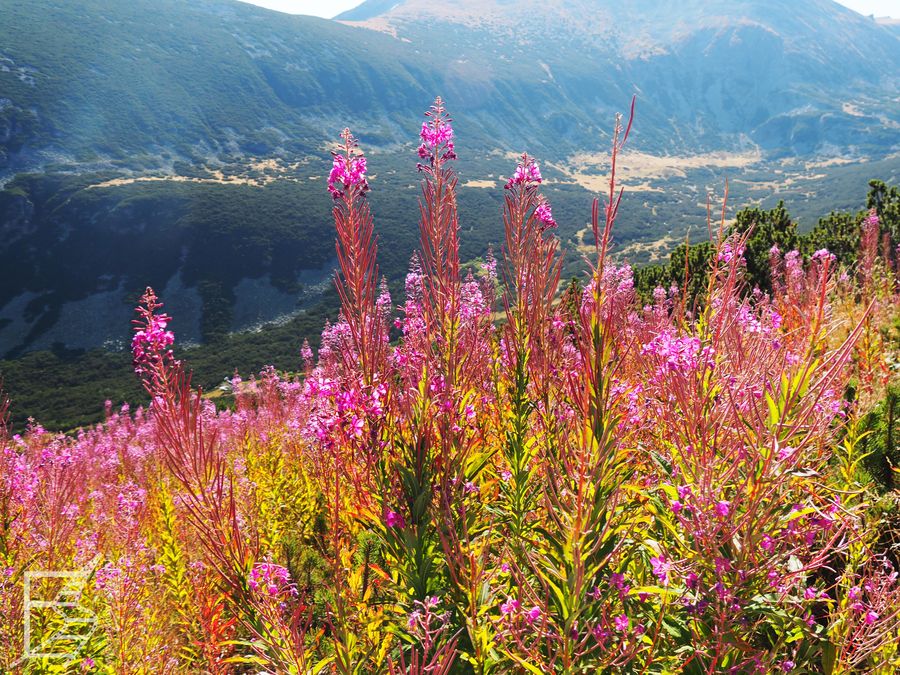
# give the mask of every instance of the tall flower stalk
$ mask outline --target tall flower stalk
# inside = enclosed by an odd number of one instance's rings
[[[436,351],[438,373],[444,377],[448,386],[454,387],[458,378],[460,353],[457,344],[459,329],[460,295],[459,228],[456,194],[457,178],[452,163],[456,158],[452,122],[439,96],[425,116],[420,135],[421,143],[418,149],[419,162],[416,167],[423,176],[419,205],[420,213],[420,259],[422,264],[426,337]]]
[[[378,290],[377,243],[374,233],[374,223],[366,195],[368,189],[366,157],[359,151],[358,143],[348,128],[341,133],[342,144],[341,149],[333,153],[333,164],[328,179],[328,190],[334,199],[333,214],[337,235],[336,250],[341,273],[335,280],[342,307],[342,317],[349,327],[352,350],[342,355],[346,365],[359,367],[365,384],[371,385],[383,363],[385,347],[383,337],[385,327],[376,307]],[[358,364],[348,363],[351,358],[358,358]]]

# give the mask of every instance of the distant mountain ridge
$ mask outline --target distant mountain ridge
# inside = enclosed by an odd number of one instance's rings
[[[534,78],[545,74],[547,90],[557,88],[561,98],[583,108],[604,104],[590,94],[597,89],[614,97],[630,86],[641,98],[644,126],[670,133],[669,140],[648,133],[648,146],[675,152],[679,143],[701,149],[735,146],[746,140],[777,154],[828,154],[866,146],[868,151],[897,148],[900,117],[897,95],[900,90],[900,39],[896,31],[829,0],[685,0],[676,3],[654,0],[620,3],[609,0],[564,0],[552,3],[535,0],[458,0],[452,4],[433,0],[370,0],[336,17],[339,21],[380,31],[419,47],[452,35],[456,61],[469,63],[473,72],[497,71],[497,63],[531,67]]]

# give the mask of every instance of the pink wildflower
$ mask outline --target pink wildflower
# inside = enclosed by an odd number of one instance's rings
[[[718,501],[715,507],[715,512],[719,517],[724,518],[728,516],[730,512],[730,501],[720,500],[722,501]]]
[[[263,589],[268,596],[273,597],[283,593],[290,595],[296,595],[297,591],[291,582],[288,570],[280,565],[266,562],[255,564],[248,580],[248,585],[252,591]]]
[[[876,227],[880,225],[880,221],[876,208],[871,208],[867,216],[864,221],[864,225],[868,227]]]
[[[407,627],[409,631],[415,629],[422,615],[421,609],[415,609],[409,616],[407,622]]]
[[[510,597],[507,597],[506,601],[501,605],[500,610],[503,615],[509,615],[513,613],[518,611],[520,607],[520,602],[517,600]]]
[[[533,159],[530,159],[527,155],[523,155],[522,162],[518,164],[512,177],[509,178],[504,188],[510,190],[515,185],[519,185],[538,184],[542,182],[542,177],[539,168]]]
[[[811,261],[822,263],[826,262],[832,263],[836,261],[836,257],[825,248],[822,248],[813,253],[811,257]]]
[[[668,575],[671,570],[672,566],[671,562],[666,561],[665,556],[661,555],[658,557],[651,557],[650,561],[653,573],[663,585],[668,585]]]
[[[611,636],[610,632],[608,630],[604,629],[602,625],[598,623],[599,624],[595,624],[591,631],[592,636],[599,642],[603,642]]]
[[[151,287],[147,287],[141,299],[141,306],[137,309],[140,318],[134,321],[135,331],[132,341],[133,364],[135,372],[140,375],[147,372],[164,359],[171,356],[170,348],[174,342],[174,334],[166,328],[171,318],[165,314],[155,314],[162,305]]]
[[[553,219],[550,205],[548,201],[542,199],[535,211],[535,216],[541,222],[541,231],[557,227],[557,222]]]
[[[452,120],[447,114],[443,106],[442,98],[438,97],[435,102],[425,114],[431,120],[422,123],[420,137],[422,142],[416,151],[421,160],[428,159],[432,168],[437,160],[444,161],[457,159],[453,140],[454,132],[451,124]],[[418,164],[419,171],[426,170],[426,166]]]
[[[723,244],[718,256],[718,261],[727,264],[731,262],[734,258],[742,256],[744,253],[744,247],[740,246],[734,247],[731,242],[727,241],[723,243]]]
[[[385,514],[385,525],[389,528],[396,528],[401,529],[405,527],[406,525],[404,517],[396,511],[390,510]]]
[[[333,165],[328,178],[328,191],[335,200],[342,198],[346,190],[356,185],[364,194],[369,188],[366,178],[367,165],[365,156],[358,152],[356,141],[348,129],[344,129],[341,136],[345,143],[344,154],[338,153],[333,153]]]
[[[695,372],[703,363],[710,367],[713,363],[713,353],[711,347],[703,347],[701,340],[696,337],[677,337],[671,329],[664,331],[642,347],[641,354],[645,356],[656,356],[662,362],[656,373],[656,380],[661,381],[665,378],[668,372],[676,372],[684,374]]]

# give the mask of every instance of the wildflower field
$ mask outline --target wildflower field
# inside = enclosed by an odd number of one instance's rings
[[[367,200],[367,160],[347,130],[328,179],[337,239],[341,319],[325,328],[317,355],[304,345],[294,375],[267,370],[248,380],[233,379],[234,406],[221,408],[191,385],[190,368],[171,352],[177,325],[149,287],[138,310],[133,346],[135,370],[153,400],[147,409],[110,411],[105,423],[69,436],[50,434],[35,423],[21,436],[0,425],[0,673],[473,673],[900,673],[900,529],[889,461],[896,385],[900,348],[897,249],[878,203],[856,227],[853,257],[767,247],[765,275],[751,275],[751,239],[760,233],[710,216],[709,254],[703,266],[685,264],[682,282],[641,294],[630,266],[615,259],[614,225],[622,193],[616,186],[616,158],[628,137],[632,119],[615,123],[609,192],[593,204],[588,276],[579,283],[560,283],[563,259],[537,161],[524,154],[505,185],[503,247],[476,273],[460,271],[453,126],[439,98],[423,121],[417,167],[421,179],[419,251],[411,263],[402,304],[395,304],[379,276],[376,229]],[[885,479],[873,481],[870,454],[881,447]]]

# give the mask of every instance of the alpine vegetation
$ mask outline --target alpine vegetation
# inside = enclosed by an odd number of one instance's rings
[[[105,422],[71,436],[51,435],[34,422],[22,436],[0,425],[0,665],[3,672],[389,674],[584,673],[896,673],[900,667],[900,589],[896,498],[873,483],[866,458],[881,427],[898,375],[900,305],[893,204],[877,204],[858,230],[852,257],[769,246],[759,281],[756,230],[711,222],[704,266],[685,264],[680,281],[639,294],[632,269],[614,255],[615,222],[623,194],[616,181],[616,159],[628,139],[634,113],[615,122],[608,193],[593,202],[584,254],[588,275],[578,283],[561,284],[564,257],[537,158],[524,154],[511,164],[503,193],[501,250],[474,267],[461,262],[454,123],[439,97],[424,117],[417,153],[409,159],[419,178],[419,244],[399,303],[379,276],[377,222],[368,200],[367,157],[349,129],[342,132],[327,182],[336,231],[340,317],[325,327],[317,354],[304,344],[295,374],[268,369],[248,380],[232,378],[233,406],[220,406],[191,382],[190,367],[172,352],[178,325],[150,287],[140,301],[133,340],[134,369],[152,399],[147,409],[109,411]],[[81,571],[77,592],[53,576],[36,585],[34,571]],[[65,611],[34,603],[39,589],[45,598],[75,597]]]

